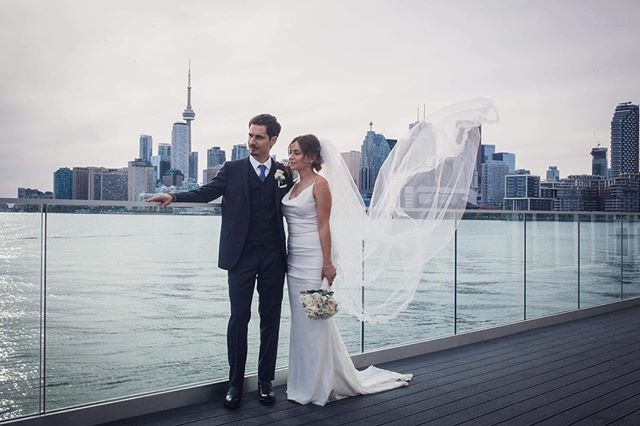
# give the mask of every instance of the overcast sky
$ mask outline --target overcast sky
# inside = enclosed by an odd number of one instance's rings
[[[88,166],[123,167],[138,154],[139,134],[152,134],[155,155],[158,143],[170,143],[172,123],[179,121],[186,102],[187,61],[192,63],[193,150],[200,152],[200,169],[206,166],[206,149],[221,145],[230,157],[231,145],[244,142],[249,117],[265,111],[276,115],[284,127],[274,153],[281,159],[290,140],[298,134],[311,132],[331,140],[343,150],[359,149],[371,120],[375,130],[389,138],[400,138],[415,118],[417,105],[426,104],[427,113],[459,100],[482,96],[495,100],[501,123],[483,128],[483,143],[496,144],[496,150],[516,153],[517,166],[543,176],[549,165],[557,165],[562,175],[590,172],[590,150],[598,142],[610,149],[610,120],[617,102],[640,101],[640,4],[637,0],[567,1],[450,1],[351,1],[347,0],[263,1],[116,1],[0,0],[0,197],[16,197],[18,186],[52,190],[53,172],[61,167]]]

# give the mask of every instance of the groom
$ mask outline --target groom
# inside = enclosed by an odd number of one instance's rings
[[[231,313],[227,331],[228,360],[230,365],[229,386],[224,402],[225,408],[234,409],[240,406],[247,353],[247,334],[251,311],[251,303],[256,281],[259,298],[260,332],[260,346],[258,366],[258,400],[267,405],[276,401],[271,382],[274,378],[284,279],[286,268],[286,250],[281,201],[293,184],[290,174],[285,172],[284,167],[271,159],[270,150],[277,140],[281,127],[274,116],[263,114],[254,117],[249,121],[248,146],[251,157],[225,163],[215,178],[205,185],[193,191],[171,194],[157,194],[146,201],[160,201],[163,207],[173,202],[209,202],[223,195],[218,267],[228,271],[228,283]]]

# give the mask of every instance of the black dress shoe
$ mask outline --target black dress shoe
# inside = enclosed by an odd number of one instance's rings
[[[239,407],[241,401],[241,397],[242,393],[241,388],[232,386],[233,387],[229,387],[224,400],[224,407],[231,410],[235,409]]]
[[[275,396],[275,392],[273,390],[272,385],[270,381],[266,382],[258,382],[258,399],[260,403],[265,404],[273,404],[276,400]]]

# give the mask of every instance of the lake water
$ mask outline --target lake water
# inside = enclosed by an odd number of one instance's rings
[[[216,268],[220,216],[84,214],[49,213],[47,217],[46,260],[46,364],[44,369],[46,409],[50,410],[206,381],[227,378],[226,333],[228,313],[226,272]],[[364,349],[368,350],[453,334],[455,326],[461,332],[522,320],[525,314],[529,318],[578,308],[597,305],[625,298],[640,295],[639,265],[640,227],[635,221],[621,224],[612,218],[607,221],[534,221],[526,224],[526,257],[523,221],[513,220],[462,220],[457,239],[457,272],[454,268],[454,241],[426,266],[413,303],[400,317],[387,325],[365,325]],[[40,389],[41,214],[35,213],[0,213],[0,420],[38,412]],[[360,352],[361,323],[340,313],[336,318],[349,351]],[[254,296],[254,314],[250,326],[247,374],[256,370],[259,338],[256,300]],[[278,366],[287,366],[289,327],[289,307],[285,296],[280,337]],[[454,317],[454,293],[457,293],[457,313]],[[580,267],[580,289],[578,293],[578,263]],[[526,264],[526,295],[524,285]]]

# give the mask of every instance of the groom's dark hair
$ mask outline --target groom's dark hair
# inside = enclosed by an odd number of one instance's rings
[[[252,125],[261,125],[266,127],[267,133],[270,139],[275,136],[279,136],[281,130],[281,126],[278,122],[275,116],[268,114],[259,114],[252,118],[249,123],[249,127]]]

